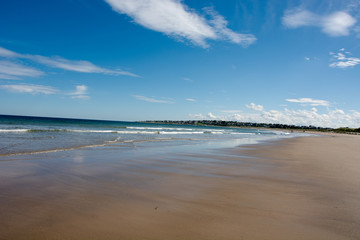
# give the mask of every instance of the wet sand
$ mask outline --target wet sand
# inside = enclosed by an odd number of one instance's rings
[[[303,137],[249,146],[193,153],[189,152],[172,154],[160,150],[155,154],[147,154],[146,148],[129,150],[120,155],[110,147],[94,150],[86,149],[57,154],[34,155],[15,160],[0,158],[0,239],[197,239],[312,239],[317,240],[360,239],[360,136],[336,135],[329,135],[318,137]]]

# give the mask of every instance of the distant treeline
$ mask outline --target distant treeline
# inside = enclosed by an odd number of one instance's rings
[[[170,120],[150,121],[149,120],[145,123],[155,123],[168,124],[189,125],[193,125],[214,126],[237,127],[263,128],[285,129],[292,130],[309,130],[327,132],[347,133],[351,134],[355,134],[360,133],[360,128],[349,128],[345,127],[339,128],[333,129],[335,128],[325,128],[313,126],[312,125],[306,126],[289,125],[285,124],[262,123],[242,122],[232,121],[210,120],[197,120],[175,121]]]

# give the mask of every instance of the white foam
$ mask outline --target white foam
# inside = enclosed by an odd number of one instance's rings
[[[122,134],[160,134],[169,135],[174,134],[172,135],[183,134],[189,135],[194,134],[224,134],[221,132],[203,131],[191,131],[193,132],[185,131],[117,131],[117,133]]]
[[[87,133],[116,133],[119,131],[109,130],[72,130],[66,129],[66,131],[72,132]]]
[[[171,131],[161,131],[158,133],[163,134],[202,134],[204,133],[203,131],[199,132],[201,131],[195,132],[187,132]]]
[[[177,130],[188,131],[192,131],[195,129],[185,128],[168,128],[152,127],[126,127],[127,129],[131,129],[146,130]]]
[[[155,135],[159,134],[168,135],[181,135],[204,134],[221,134],[244,135],[253,135],[257,133],[248,133],[234,132],[230,129],[229,131],[220,129],[198,129],[176,128],[167,128],[145,127],[127,127],[133,130],[115,130],[107,129],[103,130],[93,129],[0,129],[0,133],[13,133],[36,132],[63,132],[86,133],[104,133],[127,134],[138,134]],[[282,132],[278,132],[274,131],[275,134],[280,135],[287,135],[290,133]]]
[[[109,144],[118,142],[118,140],[122,137],[117,137],[116,139],[108,141],[105,142],[108,143],[109,143]]]
[[[290,133],[289,132],[277,131],[271,131],[277,135],[290,135]]]
[[[244,133],[236,132],[232,132],[229,134],[236,135],[255,135],[260,133]]]
[[[12,132],[16,132],[14,133],[19,132],[26,132],[30,130],[31,129],[0,129],[0,132],[5,132],[3,133]]]

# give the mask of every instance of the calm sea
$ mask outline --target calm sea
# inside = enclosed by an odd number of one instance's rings
[[[121,151],[121,146],[149,146],[194,145],[206,143],[212,147],[216,147],[254,143],[265,140],[296,136],[295,134],[277,131],[237,128],[182,125],[129,122],[74,119],[37,117],[16,116],[0,115],[0,156],[5,156],[31,154],[37,154],[60,151],[69,151],[84,148],[98,148],[110,145],[117,147]]]

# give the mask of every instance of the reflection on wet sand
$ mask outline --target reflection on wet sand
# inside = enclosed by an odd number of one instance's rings
[[[0,162],[0,239],[360,239],[360,210],[359,153],[360,138],[356,136],[324,137],[300,138],[268,144],[226,149],[189,151],[161,148],[134,148],[122,149],[121,154],[112,146],[94,149],[85,149],[15,158]],[[342,157],[341,165],[337,157]]]

